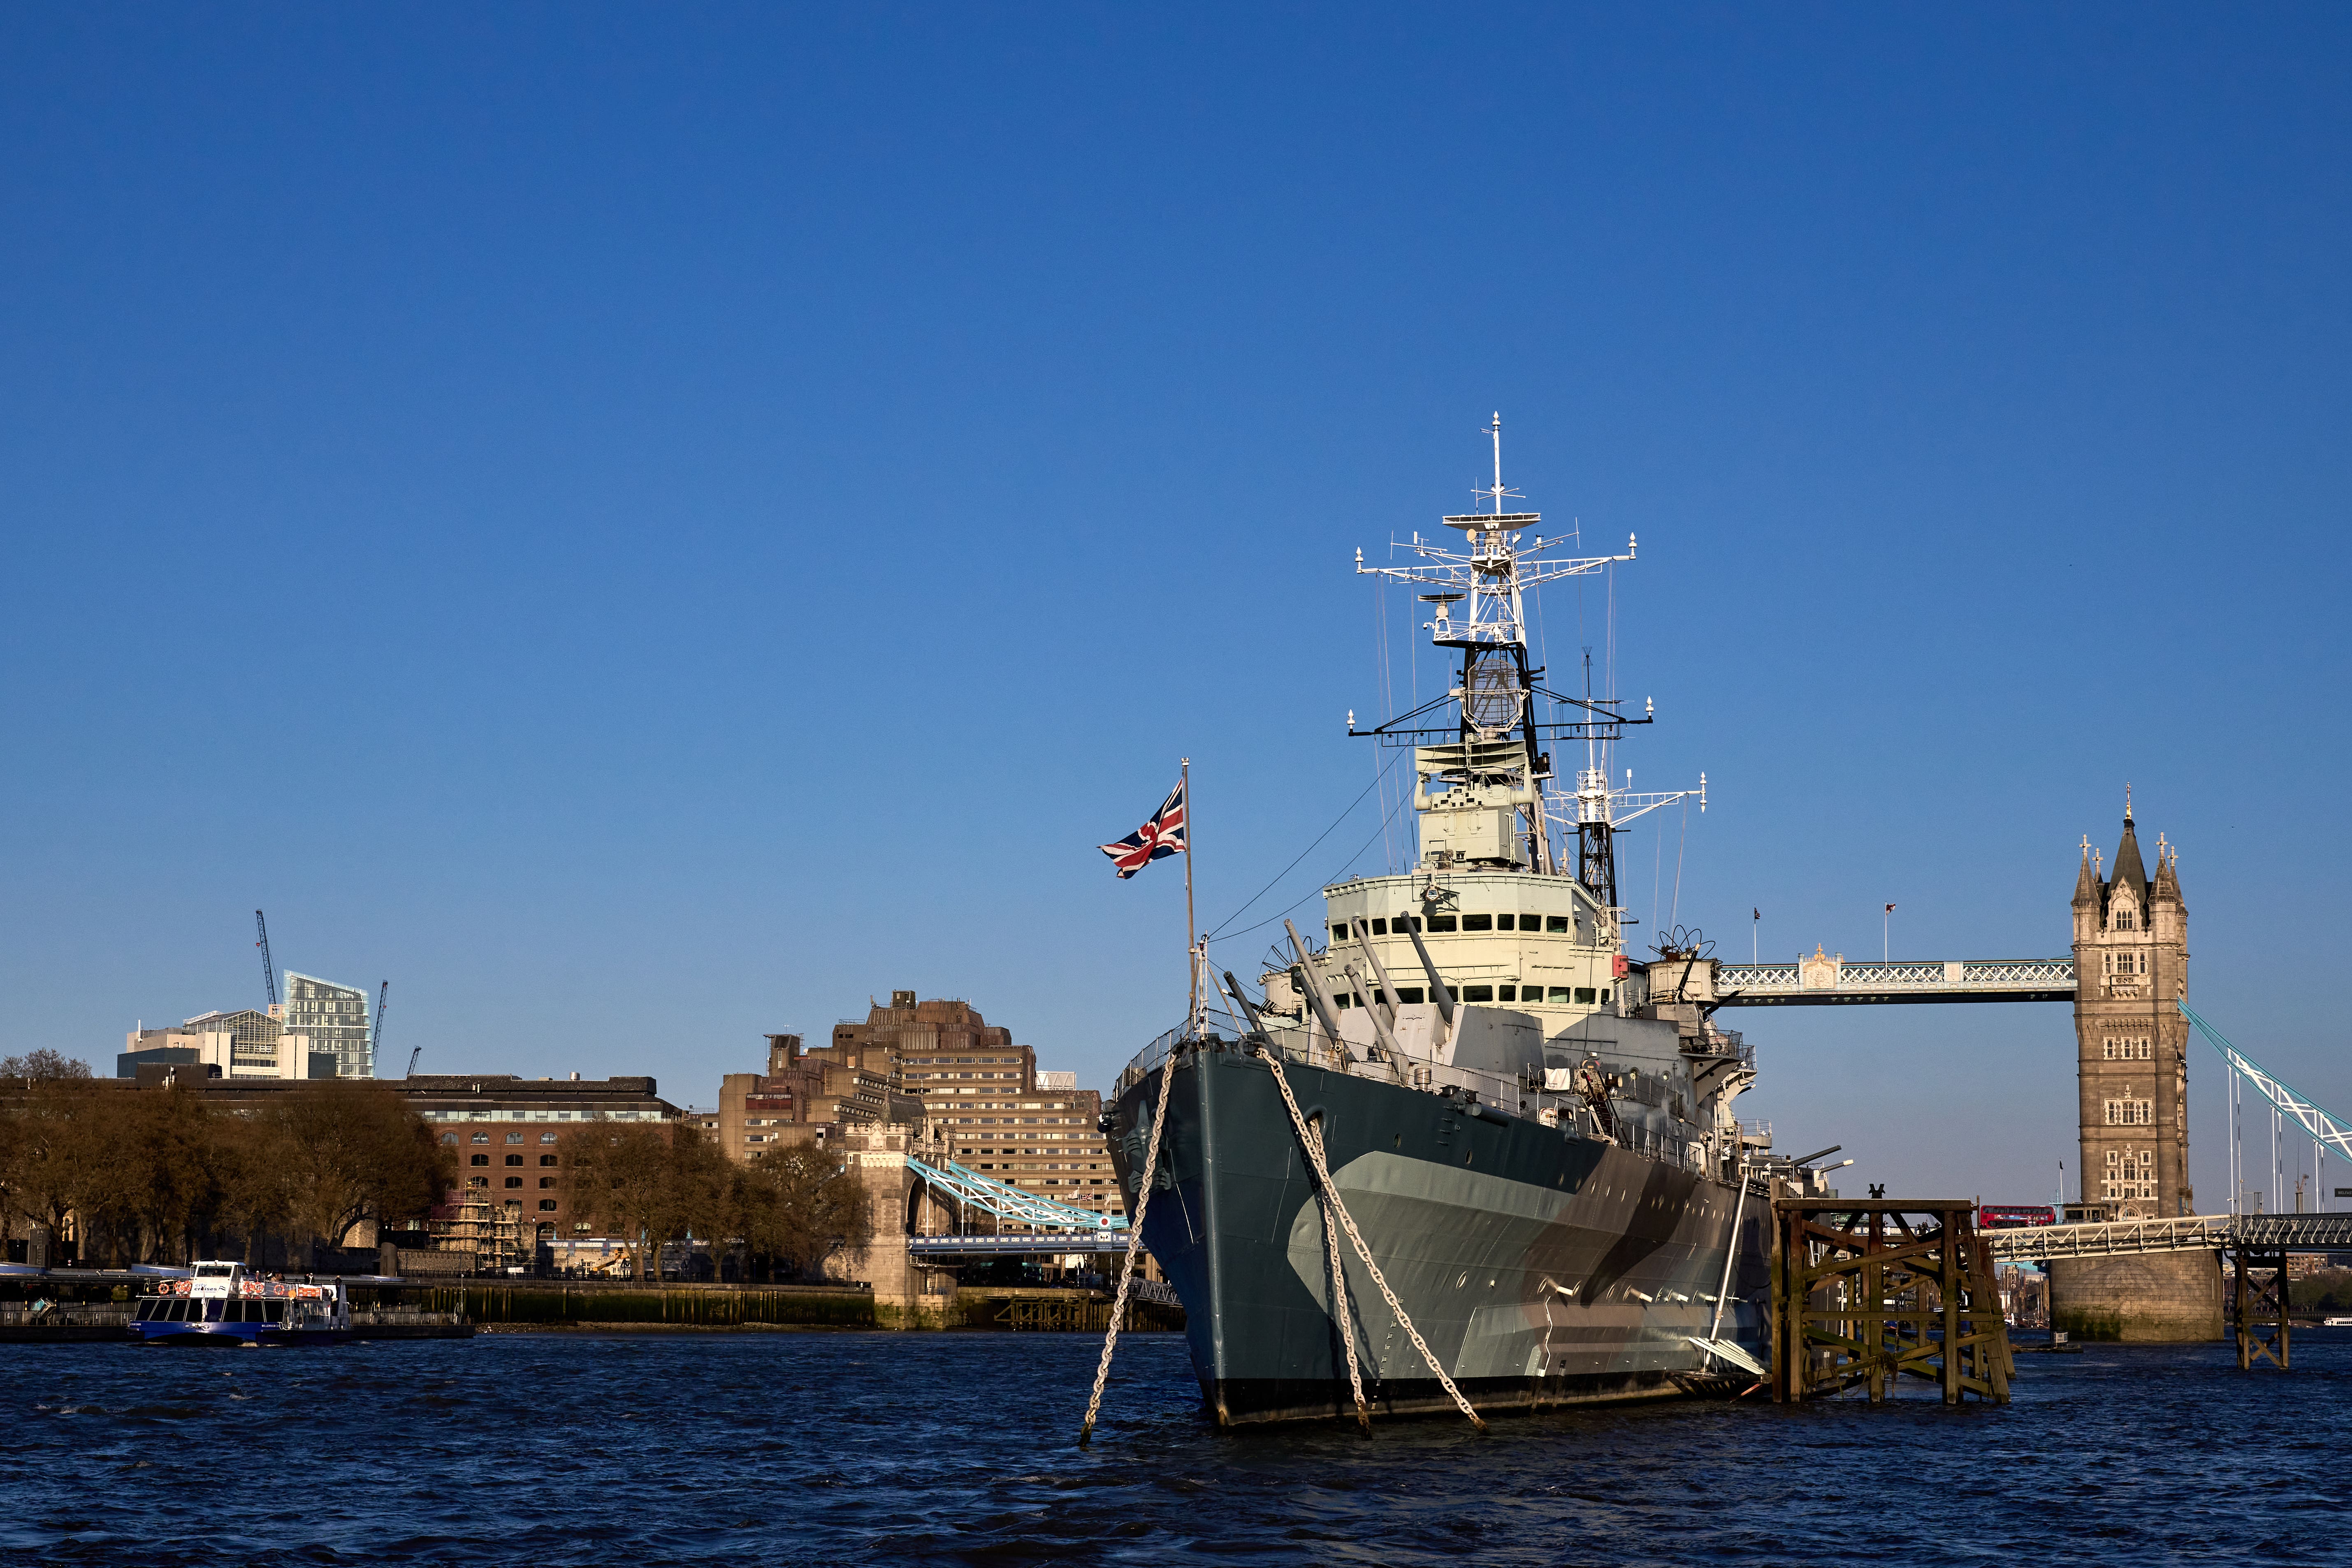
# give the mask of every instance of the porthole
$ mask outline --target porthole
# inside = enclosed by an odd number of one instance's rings
[[[1457,1289],[1464,1288],[1466,1284],[1468,1275],[1465,1272],[1457,1277],[1456,1286]]]

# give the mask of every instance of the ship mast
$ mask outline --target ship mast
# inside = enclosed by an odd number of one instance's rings
[[[1625,725],[1654,721],[1649,704],[1638,719],[1624,716],[1620,698],[1592,694],[1589,654],[1582,697],[1568,697],[1537,684],[1544,670],[1528,664],[1524,596],[1527,591],[1562,578],[1600,574],[1612,565],[1636,559],[1633,538],[1623,554],[1586,557],[1546,553],[1571,542],[1529,535],[1540,514],[1503,509],[1520,494],[1503,483],[1499,411],[1480,432],[1490,438],[1494,482],[1473,491],[1486,510],[1441,519],[1463,536],[1458,545],[1412,535],[1405,564],[1371,567],[1357,551],[1357,572],[1433,589],[1418,596],[1432,611],[1425,626],[1434,645],[1459,653],[1460,683],[1444,695],[1373,729],[1349,731],[1415,749],[1416,811],[1508,806],[1518,812],[1524,849],[1487,855],[1440,849],[1438,865],[1423,851],[1424,870],[1453,864],[1530,865],[1541,874],[1565,874],[1551,847],[1551,828],[1573,826],[1578,838],[1577,878],[1604,910],[1617,908],[1612,836],[1627,823],[1661,806],[1696,795],[1705,807],[1705,775],[1696,790],[1639,795],[1608,784],[1608,749]],[[1545,785],[1553,776],[1546,739],[1583,740],[1588,751],[1572,803],[1548,801]],[[1538,720],[1536,698],[1575,711],[1572,719]],[[1441,726],[1451,705],[1453,723]]]

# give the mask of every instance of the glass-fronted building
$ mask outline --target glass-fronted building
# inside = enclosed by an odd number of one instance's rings
[[[285,999],[282,1005],[282,1027],[288,1032],[308,1035],[310,1051],[334,1055],[339,1078],[374,1078],[372,1008],[366,992],[289,971],[285,973]]]
[[[185,1021],[181,1027],[186,1031],[228,1032],[232,1037],[232,1077],[239,1073],[276,1073],[283,1026],[278,1019],[256,1009],[243,1009],[232,1012],[215,1011]]]

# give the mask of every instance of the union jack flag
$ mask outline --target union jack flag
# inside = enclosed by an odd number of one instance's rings
[[[1138,830],[1115,843],[1098,846],[1113,861],[1119,879],[1130,878],[1152,860],[1184,852],[1186,844],[1184,786],[1181,782],[1159,808]]]

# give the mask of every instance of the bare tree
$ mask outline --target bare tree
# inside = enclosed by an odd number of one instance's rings
[[[657,1272],[657,1253],[663,1243],[687,1236],[716,1237],[727,1221],[730,1167],[723,1154],[694,1128],[677,1124],[602,1123],[572,1130],[564,1137],[565,1183],[574,1216],[604,1231],[635,1242],[635,1277],[642,1281]]]
[[[47,1047],[39,1047],[21,1056],[0,1058],[0,1079],[17,1079],[31,1081],[67,1079],[89,1080],[94,1077],[90,1067],[85,1062],[65,1057],[62,1053]]]
[[[31,1223],[47,1227],[53,1239],[63,1237],[69,1215],[101,1197],[108,1126],[107,1101],[118,1097],[69,1079],[35,1079],[9,1118],[5,1156],[9,1203]]]
[[[732,1227],[750,1253],[803,1275],[814,1273],[835,1247],[857,1248],[871,1238],[871,1216],[864,1187],[837,1153],[810,1142],[766,1152],[735,1172],[730,1192]]]
[[[268,1144],[257,1157],[276,1166],[285,1185],[278,1200],[296,1229],[339,1247],[363,1218],[406,1218],[425,1213],[454,1178],[454,1158],[436,1142],[432,1129],[392,1087],[367,1080],[336,1079],[312,1082],[272,1100],[261,1118]]]

